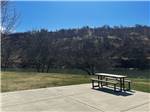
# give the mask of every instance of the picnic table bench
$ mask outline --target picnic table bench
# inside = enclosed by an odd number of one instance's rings
[[[114,91],[116,91],[116,85],[119,83],[116,81],[117,82],[113,81],[101,80],[93,78],[91,78],[92,80],[92,88],[97,87],[99,87],[99,82],[101,82],[101,87],[105,86],[104,85],[105,82],[105,85],[109,85],[107,84],[109,83],[114,85]],[[98,85],[94,85],[94,82],[98,82]]]
[[[100,87],[100,84],[103,89],[103,86],[108,86],[108,84],[110,84],[114,86],[114,91],[116,91],[116,87],[118,83],[120,86],[120,91],[124,90],[125,91],[125,83],[128,83],[128,89],[126,89],[126,90],[130,90],[131,88],[131,80],[126,80],[124,79],[128,77],[127,76],[121,75],[108,74],[104,73],[95,73],[95,76],[99,76],[96,78],[91,78],[92,84],[92,88],[96,87]],[[97,82],[98,84],[99,85],[94,85],[94,82]]]

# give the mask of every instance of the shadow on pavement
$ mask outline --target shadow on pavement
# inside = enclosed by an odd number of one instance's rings
[[[109,88],[97,88],[92,90],[95,90],[108,93],[119,96],[129,96],[134,94],[136,92],[132,91],[121,91],[123,92],[119,91],[114,91],[113,89]]]

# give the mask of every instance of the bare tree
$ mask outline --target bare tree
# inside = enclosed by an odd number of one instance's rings
[[[7,0],[2,0],[0,1],[1,11],[1,29],[0,27],[1,33],[6,34],[8,34],[13,31],[16,26],[18,22],[19,15],[16,11],[13,5],[12,6],[12,2]]]
[[[14,6],[13,6],[11,1],[6,0],[2,0],[0,1],[1,13],[0,21],[1,25],[0,27],[1,41],[1,59],[4,64],[4,69],[5,71],[7,67],[8,68],[10,60],[11,54],[12,53],[11,50],[11,46],[9,41],[8,34],[12,32],[15,28],[18,22],[19,15],[17,14],[15,9]]]

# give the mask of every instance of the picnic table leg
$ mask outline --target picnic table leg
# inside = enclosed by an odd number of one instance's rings
[[[92,79],[92,87],[94,90],[94,81]]]
[[[106,82],[106,86],[108,86],[108,82]],[[106,80],[107,81],[108,81],[107,77]]]
[[[101,87],[103,87],[102,82],[101,83]],[[101,79],[102,81],[102,76],[100,77]]]
[[[100,83],[98,81],[98,86],[100,87]],[[98,80],[100,79],[98,75]]]
[[[122,81],[123,85],[123,89],[125,92],[125,84],[124,77]]]
[[[122,91],[122,78],[120,78],[120,91]]]

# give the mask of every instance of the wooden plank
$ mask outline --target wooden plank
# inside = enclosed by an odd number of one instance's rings
[[[95,73],[96,76],[104,76],[108,77],[121,78],[126,78],[128,76],[121,75],[117,75],[104,73]]]
[[[112,81],[100,80],[92,78],[91,79],[91,80],[99,82],[105,82],[115,84],[119,83],[116,81]]]

